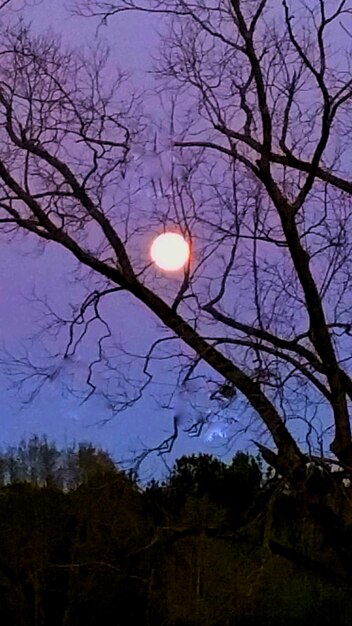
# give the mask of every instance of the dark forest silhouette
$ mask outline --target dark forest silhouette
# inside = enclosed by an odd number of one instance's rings
[[[152,482],[142,489],[131,477],[117,468],[106,453],[89,444],[82,444],[73,449],[59,450],[44,438],[35,437],[0,455],[1,478],[0,499],[0,623],[15,626],[94,626],[142,624],[146,626],[209,626],[323,624],[352,624],[352,603],[349,589],[342,589],[340,581],[313,564],[295,562],[262,546],[267,522],[266,504],[271,493],[277,492],[277,506],[272,518],[276,524],[291,514],[280,479],[265,474],[257,460],[239,451],[228,465],[209,455],[183,457],[176,462],[170,474],[163,483]]]

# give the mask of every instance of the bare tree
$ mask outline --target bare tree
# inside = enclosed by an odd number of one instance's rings
[[[145,356],[145,385],[150,378],[149,365],[155,353],[167,343],[183,356],[182,382],[191,380],[204,363],[216,373],[217,394],[230,400],[236,413],[236,403],[245,400],[241,428],[256,415],[278,452],[260,448],[279,472],[294,481],[310,454],[324,456],[328,443],[336,461],[347,469],[352,469],[352,448],[349,407],[352,396],[352,383],[349,375],[351,318],[349,292],[351,281],[350,197],[352,188],[346,163],[349,153],[351,96],[349,33],[351,9],[344,0],[328,13],[323,1],[295,6],[294,16],[285,0],[280,13],[264,0],[242,3],[236,0],[216,4],[206,0],[194,4],[185,0],[157,1],[143,5],[123,1],[75,3],[78,11],[100,16],[104,20],[126,10],[153,11],[169,20],[158,72],[161,101],[169,112],[169,129],[156,126],[154,132],[140,114],[140,100],[129,92],[121,103],[115,95],[124,88],[122,73],[112,85],[106,74],[106,50],[101,45],[88,61],[81,54],[60,51],[59,44],[44,38],[31,38],[24,27],[4,34],[0,88],[1,145],[0,149],[1,221],[5,232],[23,231],[63,246],[88,271],[87,281],[99,280],[71,319],[62,320],[70,332],[64,355],[67,359],[83,339],[92,318],[104,322],[99,305],[104,298],[124,290],[149,309],[168,331]],[[179,284],[156,275],[145,250],[146,233],[175,224],[191,243],[193,256]],[[147,216],[136,200],[140,190],[148,192],[155,211]],[[103,343],[110,330],[106,326],[94,364],[105,359]],[[161,138],[169,132],[172,141],[167,150]],[[337,31],[344,54],[334,45]],[[87,378],[94,392],[92,366]],[[174,421],[174,438],[179,431]]]
[[[290,415],[305,410],[297,419],[305,419],[310,436],[315,427],[311,408],[319,406],[322,434],[330,419],[325,407],[329,407],[335,434],[330,449],[341,462],[351,466],[351,437],[348,404],[351,398],[351,381],[348,374],[350,319],[348,312],[350,276],[349,200],[351,189],[345,164],[350,132],[348,118],[351,95],[349,37],[351,10],[346,2],[337,3],[328,13],[324,2],[302,2],[293,12],[285,1],[279,11],[266,2],[224,2],[220,6],[207,1],[196,3],[177,1],[139,4],[132,1],[74,3],[80,14],[99,16],[103,22],[123,11],[136,10],[164,14],[169,20],[169,35],[163,39],[159,77],[171,95],[178,93],[179,108],[174,113],[174,146],[179,148],[184,168],[183,178],[174,181],[179,209],[195,240],[200,229],[209,245],[214,242],[216,262],[209,251],[215,270],[196,303],[194,291],[195,277],[204,271],[204,260],[193,271],[178,300],[191,297],[200,333],[213,319],[216,336],[194,349],[213,366],[213,348],[220,359],[215,367],[244,394],[268,427],[279,450],[291,450],[289,465],[299,454],[286,425]],[[231,368],[222,361],[225,354],[230,356]],[[303,409],[304,397],[312,413]],[[333,44],[338,32],[340,48]]]

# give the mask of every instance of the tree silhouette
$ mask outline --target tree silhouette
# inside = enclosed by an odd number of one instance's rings
[[[138,400],[155,374],[153,359],[180,359],[179,386],[185,388],[199,378],[218,401],[221,413],[230,408],[240,433],[255,428],[270,439],[269,448],[259,442],[260,450],[289,489],[302,489],[313,466],[317,465],[329,490],[335,491],[334,512],[342,515],[343,489],[332,476],[331,463],[338,463],[347,477],[352,469],[352,444],[349,412],[352,390],[350,374],[351,338],[350,300],[351,274],[350,198],[352,189],[347,164],[351,137],[350,114],[352,91],[349,75],[351,10],[344,0],[329,11],[323,1],[302,3],[294,13],[286,0],[279,10],[264,0],[250,2],[226,1],[220,7],[204,0],[195,5],[184,0],[137,5],[132,0],[107,3],[94,0],[75,7],[105,20],[124,11],[147,11],[164,16],[169,29],[161,41],[162,51],[158,73],[161,101],[168,111],[167,127],[157,119],[154,126],[141,109],[141,99],[133,94],[118,99],[125,77],[119,72],[114,83],[107,73],[107,52],[103,45],[86,57],[80,52],[62,51],[58,41],[48,37],[31,37],[27,27],[3,28],[0,79],[1,146],[0,151],[0,220],[5,236],[21,231],[44,242],[54,242],[71,254],[82,271],[88,293],[71,317],[60,317],[43,301],[51,323],[67,332],[59,368],[46,369],[28,354],[13,359],[9,366],[19,385],[28,383],[38,390],[77,357],[78,350],[94,323],[100,322],[101,331],[86,379],[90,395],[96,392],[99,367],[109,365],[117,378],[108,382],[104,394],[116,412]],[[143,358],[143,381],[130,395],[113,393],[124,381],[131,386],[133,377],[114,367],[106,349],[112,334],[101,308],[106,298],[121,298],[123,291],[150,311],[168,333],[156,339]],[[146,241],[165,227],[176,227],[190,242],[193,255],[180,281],[160,276],[147,258]],[[189,425],[181,411],[174,419],[174,433],[155,449],[162,453],[171,449],[181,427],[196,436],[202,431],[208,417],[200,414]],[[301,503],[312,514],[308,500]]]
[[[307,451],[324,454],[326,435],[335,432],[329,448],[343,465],[352,466],[352,447],[348,404],[352,389],[348,369],[350,322],[347,311],[349,277],[349,218],[346,211],[351,191],[344,164],[350,138],[348,115],[352,93],[350,81],[345,74],[349,54],[351,10],[344,1],[328,12],[324,2],[302,2],[295,14],[286,0],[279,11],[265,0],[245,4],[237,0],[228,0],[218,8],[205,0],[195,6],[186,0],[146,3],[124,0],[106,3],[95,0],[87,4],[76,0],[74,9],[83,16],[99,16],[104,23],[124,11],[146,12],[163,15],[170,28],[162,39],[158,76],[169,92],[173,115],[172,138],[184,175],[174,174],[168,217],[177,192],[181,227],[196,241],[202,228],[204,249],[184,281],[172,310],[190,298],[197,332],[185,325],[186,307],[182,306],[182,320],[175,319],[153,300],[147,298],[150,308],[197,353],[198,361],[204,360],[236,387],[262,419],[278,450],[278,457],[271,456],[271,464],[286,474],[301,463],[302,455],[288,428],[288,420],[301,420],[306,426]],[[197,290],[199,277],[208,270],[210,278]],[[333,44],[337,31],[347,56]],[[211,274],[205,255],[216,268]],[[175,96],[176,87],[182,92],[182,99]],[[327,407],[331,418],[324,419]],[[245,289],[248,297],[240,302]]]

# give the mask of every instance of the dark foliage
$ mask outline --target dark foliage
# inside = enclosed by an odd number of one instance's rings
[[[116,467],[107,454],[89,445],[80,445],[77,450],[59,451],[44,439],[35,438],[1,455],[3,478],[0,494],[0,623],[16,626],[78,626],[143,624],[147,626],[259,626],[270,623],[275,626],[313,623],[351,625],[352,604],[349,598],[349,590],[322,568],[314,568],[295,548],[294,531],[285,535],[291,544],[284,546],[282,527],[289,528],[289,520],[295,518],[304,504],[277,490],[279,484],[264,482],[259,462],[245,454],[239,452],[228,465],[208,455],[184,457],[177,461],[168,479],[161,484],[154,482],[143,489]],[[268,515],[268,495],[277,493],[272,506],[273,528],[282,541],[265,541],[265,525]],[[326,532],[338,531],[335,521],[326,509]],[[322,513],[314,509],[314,502],[309,503],[316,516]]]

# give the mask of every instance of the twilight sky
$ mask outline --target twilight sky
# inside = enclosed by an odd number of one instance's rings
[[[1,373],[0,416],[2,424],[1,446],[5,447],[33,434],[45,434],[60,445],[81,441],[90,441],[110,451],[116,459],[132,457],[134,450],[139,450],[145,445],[154,445],[172,431],[173,410],[157,406],[164,401],[163,391],[172,389],[174,377],[168,374],[170,362],[161,361],[156,371],[158,375],[152,389],[147,391],[139,402],[103,426],[95,424],[109,415],[105,400],[96,396],[83,405],[65,391],[65,384],[82,383],[86,374],[85,366],[90,356],[87,347],[78,360],[61,369],[51,384],[46,386],[38,396],[25,406],[20,403],[18,390],[8,389],[9,379]],[[0,246],[0,278],[1,292],[0,325],[4,345],[15,355],[20,354],[24,340],[34,335],[33,354],[41,354],[41,325],[44,317],[37,303],[33,302],[33,292],[42,297],[47,296],[51,306],[64,316],[67,311],[67,301],[76,300],[79,294],[70,274],[74,266],[69,256],[53,244],[43,249],[36,243],[19,236],[11,243]],[[116,63],[130,72],[135,85],[153,90],[153,80],[149,72],[152,62],[151,56],[157,45],[156,22],[149,16],[126,14],[100,30],[100,34],[107,38],[111,47],[111,64]],[[149,312],[126,295],[121,295],[106,303],[104,310],[110,322],[117,342],[134,355],[146,353],[151,342],[159,336],[157,325]],[[77,45],[93,42],[97,21],[70,16],[60,1],[45,0],[22,11],[24,18],[32,20],[32,29],[38,33],[50,27],[63,36],[63,41]],[[202,451],[224,453],[223,440],[219,435],[217,424],[213,422],[199,439],[191,439],[184,435],[180,438],[169,461],[185,452]],[[160,470],[162,463],[155,458],[145,467],[145,477]],[[207,411],[209,405],[206,395],[193,389],[192,394]],[[129,376],[128,364],[132,359],[126,355],[126,376]],[[94,332],[89,344],[94,351]],[[103,375],[101,385],[108,384]]]

